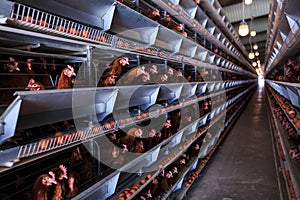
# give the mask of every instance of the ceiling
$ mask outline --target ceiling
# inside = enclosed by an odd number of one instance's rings
[[[244,18],[250,27],[250,30],[254,29],[258,34],[254,37],[250,37],[249,35],[244,37],[239,37],[249,53],[251,51],[251,47],[250,42],[253,46],[254,42],[258,45],[259,49],[258,48],[259,56],[255,60],[259,59],[263,64],[265,59],[265,50],[266,38],[268,23],[268,17],[270,6],[270,0],[253,0],[252,4],[248,5],[245,5],[245,9]],[[243,18],[242,5],[243,0],[219,0],[219,2],[223,8],[223,10],[236,31],[237,33],[239,25]],[[252,17],[252,23],[250,22]],[[255,52],[258,50],[252,50]]]

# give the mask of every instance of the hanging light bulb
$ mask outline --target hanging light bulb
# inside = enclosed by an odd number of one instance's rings
[[[261,64],[260,63],[258,63],[258,67],[261,68]],[[258,61],[257,61],[258,62]]]
[[[252,2],[252,0],[245,0],[245,4],[248,5],[250,5]]]
[[[244,17],[245,9],[244,2],[242,2],[242,21],[239,26],[238,32],[240,36],[244,36],[248,35],[249,31],[249,27],[247,23],[245,22]]]
[[[259,65],[259,70],[262,75],[263,73],[261,67]]]
[[[258,49],[258,45],[256,44],[254,44],[253,47],[254,50],[257,50]]]
[[[255,56],[259,56],[259,52],[257,52],[259,51],[255,52]]]
[[[253,37],[257,36],[256,35],[256,31],[255,30],[251,30],[250,35]]]
[[[256,70],[257,75],[260,75],[260,72],[258,68]]]
[[[248,35],[249,31],[249,28],[248,24],[244,21],[243,20],[240,24],[238,31],[238,32],[240,36],[244,36]]]
[[[251,51],[248,55],[249,59],[254,59],[255,58],[255,54]]]
[[[252,64],[253,67],[256,67],[257,65],[256,61],[255,63],[254,61]]]

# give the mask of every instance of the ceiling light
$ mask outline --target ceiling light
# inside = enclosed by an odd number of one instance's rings
[[[251,30],[250,35],[253,37],[257,36],[256,35],[256,31],[255,30]]]
[[[259,56],[259,52],[255,52],[255,56]]]
[[[256,71],[257,75],[260,75],[259,69],[257,67]]]
[[[244,21],[243,20],[240,24],[238,31],[239,35],[241,36],[245,36],[249,33],[249,29],[248,24]]]
[[[246,23],[244,19],[245,11],[244,0],[242,3],[242,21],[239,26],[238,32],[240,36],[246,36],[249,32],[249,27],[247,23]]]
[[[245,4],[248,5],[250,5],[252,2],[252,0],[245,0]]]
[[[248,55],[249,59],[254,59],[255,58],[255,54],[252,52],[251,51]]]
[[[259,63],[258,62],[258,67],[261,68],[261,64]],[[261,69],[260,68],[260,70],[261,70]]]
[[[256,61],[255,63],[254,61],[252,64],[253,67],[256,67],[257,65]]]
[[[256,44],[254,44],[253,47],[254,50],[257,50],[258,49],[258,45]]]

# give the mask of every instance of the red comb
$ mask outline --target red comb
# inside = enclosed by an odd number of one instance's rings
[[[74,68],[69,65],[67,65],[67,68],[71,70],[74,70]]]
[[[31,78],[29,82],[28,83],[27,87],[31,87],[35,82],[35,80]]]
[[[59,165],[60,170],[62,171],[65,176],[67,173],[67,168],[63,165]]]
[[[48,172],[48,173],[51,178],[54,179],[55,179],[55,174],[51,171]]]

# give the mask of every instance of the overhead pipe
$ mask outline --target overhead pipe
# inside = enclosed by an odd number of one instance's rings
[[[140,55],[136,55],[137,61],[137,66],[140,66],[141,65],[140,56]]]

